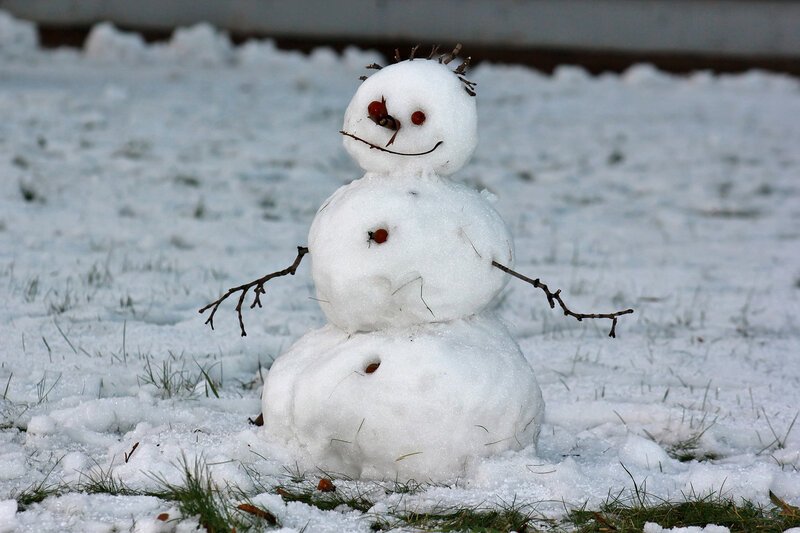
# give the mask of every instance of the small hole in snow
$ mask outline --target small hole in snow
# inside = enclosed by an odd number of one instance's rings
[[[379,367],[380,366],[380,362],[373,362],[369,364],[368,364],[365,369],[365,373],[370,374],[374,373]]]

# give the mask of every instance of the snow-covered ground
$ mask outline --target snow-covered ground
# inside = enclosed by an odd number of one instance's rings
[[[362,490],[378,503],[370,512],[324,511],[259,492],[287,481],[295,465],[286,451],[267,444],[248,418],[259,414],[261,383],[274,357],[305,332],[324,323],[305,264],[295,277],[271,281],[263,309],[245,312],[248,336],[241,339],[232,303],[219,310],[212,332],[196,310],[232,286],[290,265],[318,207],[336,188],[362,175],[341,146],[341,118],[365,65],[381,58],[369,52],[317,50],[309,56],[276,50],[268,41],[235,48],[207,26],[181,32],[170,43],[149,47],[106,26],[97,29],[84,50],[40,51],[33,30],[0,15],[0,516],[0,531],[104,531],[153,528],[159,513],[176,511],[156,497],[82,494],[78,488],[89,479],[108,474],[134,488],[158,488],[157,476],[179,483],[181,460],[203,459],[220,486],[238,486],[290,528],[312,531],[367,531],[375,516],[398,510],[518,502],[554,518],[573,506],[598,506],[608,496],[643,484],[658,499],[713,492],[766,504],[770,490],[792,505],[800,502],[800,387],[800,85],[796,79],[767,74],[670,76],[643,65],[618,75],[592,77],[573,67],[545,76],[521,67],[481,64],[470,75],[478,84],[480,142],[474,159],[453,178],[497,194],[497,208],[515,233],[518,270],[563,289],[564,299],[575,310],[608,311],[632,305],[637,313],[620,319],[615,341],[606,337],[608,321],[579,323],[550,310],[541,291],[512,280],[497,308],[537,372],[547,406],[538,452],[511,453],[479,463],[466,477],[409,495],[383,490],[374,482],[335,481],[344,490]],[[59,485],[76,489],[16,511],[15,496],[26,489]]]

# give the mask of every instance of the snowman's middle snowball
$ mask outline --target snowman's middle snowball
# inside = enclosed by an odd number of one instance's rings
[[[332,323],[348,332],[365,331],[431,322],[443,322],[476,314],[486,308],[507,282],[508,277],[491,265],[493,260],[509,265],[513,265],[513,242],[506,226],[498,214],[481,194],[467,187],[436,176],[422,177],[368,175],[339,189],[320,207],[309,234],[312,274],[321,308]],[[374,236],[379,229],[386,232],[385,242],[378,242]]]

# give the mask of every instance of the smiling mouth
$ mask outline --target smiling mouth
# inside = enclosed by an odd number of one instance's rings
[[[374,144],[351,133],[342,130],[338,133],[350,137],[367,145],[372,149],[374,149],[395,155],[406,156],[420,156],[429,154],[435,151],[439,146],[443,144],[443,141],[439,141],[429,150],[423,152],[413,153],[407,153],[399,152],[387,149]]]

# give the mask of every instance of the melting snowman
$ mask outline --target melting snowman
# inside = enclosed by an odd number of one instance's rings
[[[241,309],[247,289],[255,287],[254,308],[270,278],[294,273],[304,254],[309,253],[317,298],[329,324],[302,337],[275,361],[268,373],[262,397],[263,424],[269,436],[290,446],[303,466],[358,477],[404,479],[450,479],[463,475],[473,461],[505,451],[534,447],[542,423],[544,404],[533,370],[502,323],[489,310],[511,274],[544,288],[552,308],[557,301],[568,312],[558,293],[550,293],[546,286],[513,271],[514,249],[510,232],[485,195],[448,179],[469,160],[478,141],[474,85],[463,77],[467,61],[453,71],[449,65],[459,48],[442,56],[400,61],[367,77],[346,109],[343,128],[344,146],[367,174],[336,191],[319,209],[310,229],[307,247],[300,247],[293,266],[231,290],[201,311],[212,308],[209,324],[222,299],[241,290],[237,311],[244,335]]]

